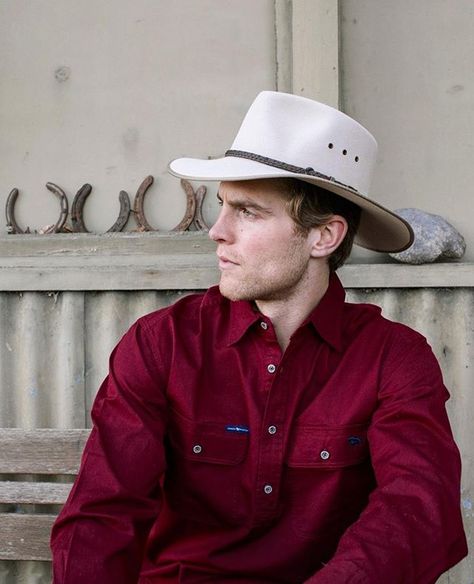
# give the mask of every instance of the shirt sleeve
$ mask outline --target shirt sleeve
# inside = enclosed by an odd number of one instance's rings
[[[444,386],[438,364],[426,341],[419,335],[408,346],[403,342],[390,352],[381,379],[378,407],[373,416],[368,434],[369,445],[377,486],[371,495],[367,506],[355,523],[346,530],[332,559],[318,572],[306,581],[311,584],[426,584],[435,583],[439,576],[466,555],[467,551],[460,510],[460,457],[452,436],[444,404],[449,396]]]
[[[144,323],[138,321],[123,338],[111,355],[109,374],[99,390],[92,411],[93,428],[83,454],[80,470],[70,495],[53,528],[51,543],[53,558],[53,583],[59,584],[135,584],[138,579],[148,533],[160,510],[160,480],[165,468],[163,438],[166,421],[165,382],[157,364]]]

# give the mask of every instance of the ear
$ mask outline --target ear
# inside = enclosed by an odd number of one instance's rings
[[[311,257],[318,258],[322,258],[327,257],[333,253],[342,242],[347,232],[348,226],[346,219],[339,215],[333,215],[329,221],[317,227],[313,228],[312,233],[313,238],[311,250]]]

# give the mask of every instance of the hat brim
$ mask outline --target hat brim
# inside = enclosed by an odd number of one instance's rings
[[[412,245],[414,237],[412,229],[403,218],[351,188],[330,180],[303,174],[294,173],[278,168],[269,166],[252,160],[228,156],[216,159],[209,159],[181,158],[173,160],[168,167],[169,172],[175,176],[189,180],[208,181],[239,181],[275,178],[294,178],[317,185],[354,203],[362,209],[360,225],[354,240],[356,244],[367,249],[379,252],[396,253],[404,250]]]

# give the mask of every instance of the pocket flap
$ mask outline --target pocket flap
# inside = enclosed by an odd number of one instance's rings
[[[170,442],[181,454],[185,459],[224,465],[234,465],[243,461],[247,452],[248,444],[248,434],[244,432],[230,432],[226,430],[226,425],[214,423],[185,421],[180,420],[178,424],[174,425],[170,431]]]
[[[368,457],[369,451],[367,441],[367,427],[363,425],[351,425],[335,427],[329,427],[305,425],[296,425],[293,431],[290,440],[287,457],[287,465],[291,467],[326,468],[336,468],[358,464]]]

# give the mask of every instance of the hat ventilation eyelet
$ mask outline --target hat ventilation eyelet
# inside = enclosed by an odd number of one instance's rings
[[[344,156],[347,155],[347,151],[345,148],[343,151],[342,149],[342,153]]]
[[[354,159],[356,163],[359,161],[359,156],[355,156],[355,159]]]
[[[329,143],[328,146],[329,149],[332,149],[334,145],[332,144],[334,143]]]

